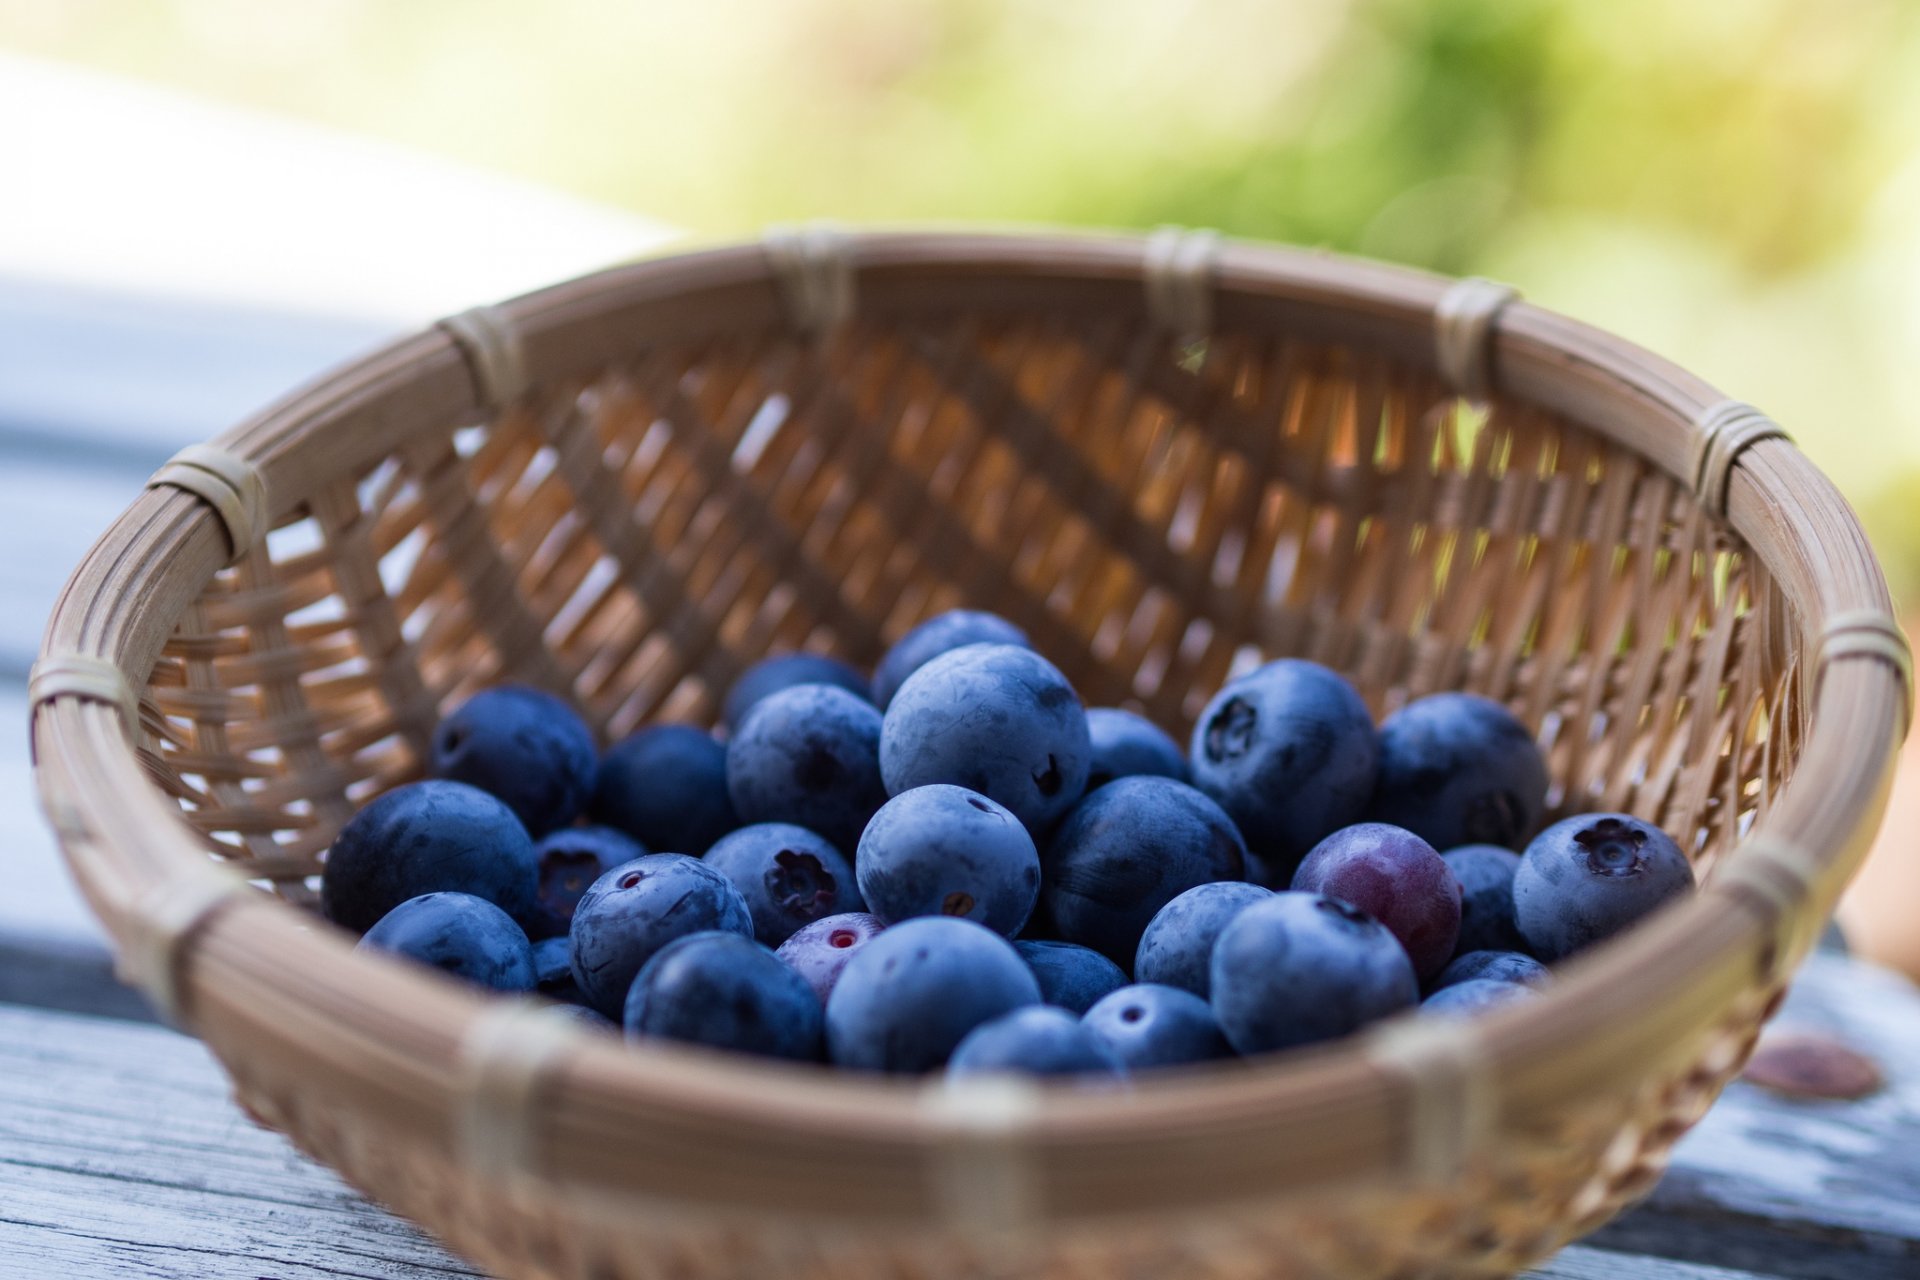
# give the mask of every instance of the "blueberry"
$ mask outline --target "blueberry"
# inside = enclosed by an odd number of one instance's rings
[[[361,939],[358,949],[388,952],[431,966],[475,985],[505,992],[528,992],[535,989],[536,973],[532,947],[522,929],[498,906],[482,898],[460,892],[433,892],[404,901],[379,920]]]
[[[744,827],[722,838],[705,854],[704,863],[725,875],[741,893],[752,914],[755,937],[768,946],[779,946],[802,926],[833,914],[865,909],[852,867],[834,846],[812,831],[787,823],[764,823]]]
[[[987,1074],[1016,1074],[1040,1076],[1100,1076],[1118,1079],[1123,1074],[1119,1059],[1076,1016],[1065,1010],[1044,1005],[1032,1005],[1007,1012],[975,1028],[955,1048],[946,1071],[950,1078]]]
[[[581,812],[592,789],[597,756],[593,733],[569,704],[554,695],[524,686],[506,685],[481,691],[466,701],[440,724],[433,738],[430,771],[435,777],[468,783],[497,796],[513,810],[531,835],[536,837],[571,822]]]
[[[871,701],[870,683],[859,671],[841,660],[811,653],[792,653],[767,657],[747,668],[730,689],[723,704],[723,720],[730,730],[738,730],[755,706],[771,695],[799,685],[826,685],[842,689],[863,701]]]
[[[1106,994],[1127,984],[1129,979],[1125,971],[1105,956],[1089,948],[1070,943],[1045,940],[1018,940],[1013,944],[1038,980],[1042,1001],[1077,1014],[1084,1013]]]
[[[1031,835],[1009,810],[979,794],[957,786],[936,783],[901,792],[879,809],[860,838],[856,863],[860,889],[871,911],[890,923],[917,916],[946,915],[972,919],[1007,937],[1017,934],[1029,919],[1040,889],[1040,859]]]
[[[1362,817],[1375,785],[1377,738],[1365,704],[1348,681],[1322,665],[1281,658],[1223,686],[1203,711],[1193,733],[1190,755],[1194,784],[1219,803],[1236,822],[1268,886],[1286,885],[1300,859],[1322,838]]]
[[[610,749],[599,765],[589,811],[596,821],[621,829],[652,850],[700,855],[723,835],[740,825],[726,783],[726,748],[706,732],[690,725],[664,724],[640,730]]]
[[[1388,717],[1380,726],[1378,775],[1370,815],[1374,820],[1408,828],[1441,850],[1472,843],[1517,847],[1537,830],[1544,811],[1549,779],[1545,760],[1528,729],[1500,703],[1474,694],[1450,692],[1419,698]]]
[[[819,1061],[823,1047],[823,1017],[820,1003],[806,981],[762,944],[732,932],[701,932],[682,937],[661,948],[638,973],[625,1000],[623,1026],[629,1039],[662,1038],[763,1056],[803,1061]]]
[[[591,826],[566,828],[549,833],[535,844],[538,908],[531,933],[543,937],[559,937],[567,934],[578,900],[598,877],[613,867],[648,854],[649,850],[622,832],[607,827]]]
[[[1409,831],[1386,824],[1364,823],[1342,829],[1318,844],[1298,868],[1291,888],[1340,898],[1376,918],[1401,942],[1421,979],[1436,975],[1455,953],[1461,918],[1461,886],[1450,869],[1429,844]]]
[[[1663,904],[1693,890],[1692,868],[1675,842],[1660,829],[1624,814],[1596,813],[1572,817],[1548,827],[1530,843],[1515,874],[1513,891],[1517,926],[1532,955],[1552,964],[1623,930]]]
[[[1196,886],[1176,896],[1155,914],[1142,935],[1134,959],[1134,976],[1139,983],[1172,986],[1206,999],[1210,993],[1210,959],[1216,940],[1227,924],[1245,908],[1273,896],[1269,890],[1246,882],[1226,881]]]
[[[1538,991],[1527,985],[1480,978],[1453,984],[1438,990],[1423,1001],[1421,1007],[1423,1013],[1470,1015],[1504,1004],[1538,999]]]
[[[1472,980],[1484,980],[1544,987],[1552,981],[1551,971],[1532,957],[1516,951],[1490,950],[1476,950],[1457,955],[1439,974],[1431,984],[1434,991]]]
[[[1099,1001],[1084,1015],[1083,1022],[1129,1071],[1215,1060],[1233,1055],[1209,1002],[1192,992],[1159,984],[1141,984],[1120,988]]]
[[[1475,844],[1447,850],[1441,856],[1461,885],[1461,921],[1455,955],[1476,951],[1518,951],[1525,947],[1514,921],[1512,881],[1521,859],[1517,853],[1495,845]]]
[[[1043,858],[1043,892],[1051,917],[1063,938],[1100,951],[1121,965],[1132,962],[1147,924],[1171,900],[1196,886],[1219,880],[1238,880],[1243,872],[1244,847],[1237,829],[1220,807],[1192,787],[1164,777],[1138,776],[1119,779],[1085,797],[1060,827]]]
[[[826,1004],[827,1043],[831,1061],[844,1067],[900,1073],[927,1072],[943,1065],[963,1038],[977,1026],[1014,1009],[1040,1002],[1038,983],[1011,943],[983,926],[955,917],[918,917],[893,926],[860,947],[843,972]]]
[[[746,902],[726,877],[696,858],[677,854],[653,854],[612,869],[599,878],[578,903],[570,932],[574,978],[590,1005],[610,1017],[620,1014],[627,992],[640,968],[669,942],[692,933],[717,930],[752,937],[752,917]]]
[[[535,908],[537,878],[534,845],[520,821],[504,803],[480,789],[458,782],[435,780],[401,786],[375,799],[346,823],[328,852],[322,888],[322,908],[328,919],[361,933],[402,902],[435,891],[467,892],[495,903],[518,921],[529,921]]]
[[[1211,962],[1212,1007],[1230,1044],[1243,1055],[1271,1051],[1345,1036],[1374,1021],[1416,1004],[1418,984],[1405,950],[1384,926],[1354,905],[1318,894],[1283,891],[1240,912],[1220,935]]]
[[[1130,711],[1112,708],[1089,708],[1086,713],[1092,754],[1087,789],[1091,791],[1119,777],[1143,775],[1162,776],[1186,783],[1190,780],[1187,762],[1175,740],[1150,721]]]
[[[531,945],[535,972],[535,989],[551,999],[565,1003],[578,1003],[580,994],[572,974],[570,937],[549,937]]]
[[[890,795],[935,783],[950,783],[976,791],[1007,807],[1038,837],[1078,800],[1085,786],[1091,753],[1085,714],[1076,694],[1058,669],[1028,649],[1002,644],[974,644],[945,652],[919,668],[902,685],[887,709],[881,737],[880,766]]]
[[[887,652],[875,669],[872,684],[873,701],[884,710],[908,677],[935,657],[954,649],[973,644],[993,644],[1031,647],[1026,633],[1013,624],[992,613],[968,610],[953,610],[924,620],[911,629]]]
[[[819,833],[843,852],[852,853],[867,822],[887,798],[879,767],[881,715],[873,706],[840,687],[807,683],[776,691],[758,702],[727,746],[727,784],[738,816],[747,823],[789,822]]]
[[[821,918],[797,930],[778,947],[777,955],[807,981],[823,1006],[846,966],[862,947],[883,931],[886,925],[877,917],[868,913],[852,912]]]

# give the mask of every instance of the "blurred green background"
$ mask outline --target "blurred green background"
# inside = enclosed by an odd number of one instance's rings
[[[1585,6],[1530,0],[1224,0],[1205,4],[1128,0],[707,0],[703,5],[577,0],[0,0],[0,45],[400,142],[630,208],[703,233],[741,233],[783,219],[1038,221],[1132,227],[1179,221],[1510,280],[1534,299],[1636,338],[1774,413],[1862,507],[1906,603],[1920,602],[1920,6],[1894,0],[1617,0]]]

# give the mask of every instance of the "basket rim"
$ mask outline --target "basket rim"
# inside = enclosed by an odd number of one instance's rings
[[[1570,967],[1546,998],[1422,1038],[1398,1060],[1366,1036],[1244,1071],[1202,1071],[1141,1083],[1122,1100],[1049,1091],[1045,1104],[1001,1114],[988,1147],[1039,1181],[1054,1216],[1219,1203],[1219,1180],[1195,1175],[1194,1150],[1285,1137],[1237,1176],[1246,1195],[1433,1168],[1432,1117],[1468,1109],[1487,1123],[1441,1144],[1452,1161],[1492,1133],[1545,1120],[1570,1100],[1625,1087],[1801,954],[1865,851],[1882,814],[1909,690],[1895,663],[1832,661],[1809,690],[1810,718],[1795,776],[1700,893]],[[31,729],[38,792],[76,878],[134,972],[179,1006],[245,1088],[250,1054],[334,1069],[337,1092],[386,1109],[403,1129],[457,1148],[492,1063],[474,1058],[475,1029],[493,1003],[352,951],[350,940],[264,893],[233,896],[171,802],[148,780],[111,704],[56,694],[34,702]],[[748,1188],[770,1206],[792,1202],[780,1158],[827,1141],[898,1183],[903,1169],[945,1168],[957,1150],[978,1155],[980,1128],[937,1089],[731,1061],[674,1047],[615,1047],[577,1033],[564,1059],[541,1063],[544,1103],[523,1120],[522,1153],[547,1176],[722,1205]],[[758,243],[667,254],[571,281],[500,304],[541,383],[573,377],[654,336],[785,322],[781,292]],[[1725,398],[1701,379],[1623,340],[1525,302],[1512,302],[1491,329],[1490,362],[1502,392],[1569,416],[1687,482],[1702,413]],[[906,232],[857,233],[845,242],[864,316],[972,306],[985,292],[1070,306],[1140,306],[1143,241],[1123,235]],[[93,547],[59,596],[41,654],[104,660],[141,687],[175,621],[227,558],[226,528],[206,502],[174,489],[148,489]],[[389,450],[388,423],[485,411],[460,347],[444,328],[400,338],[300,389],[217,439],[265,475],[274,518],[290,511],[324,436],[330,466],[349,470]],[[1218,327],[1309,332],[1433,368],[1435,314],[1449,282],[1421,272],[1317,252],[1228,240],[1215,258],[1213,304]],[[1727,479],[1727,519],[1789,599],[1809,654],[1832,619],[1892,610],[1882,573],[1852,513],[1830,482],[1784,438],[1748,447]],[[607,1153],[608,1135],[671,1126],[757,1136],[701,1157],[716,1172],[693,1187],[644,1178],[635,1158]],[[1123,1194],[1056,1177],[1072,1164],[1141,1159]],[[913,1216],[927,1198],[875,1182],[872,1204],[845,1206],[849,1214]],[[1626,979],[1659,972],[1657,990]]]

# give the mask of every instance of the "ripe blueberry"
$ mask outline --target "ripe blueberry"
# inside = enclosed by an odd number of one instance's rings
[[[1040,860],[1032,837],[1010,811],[982,795],[958,786],[935,784],[900,792],[879,809],[860,838],[856,862],[860,890],[872,912],[890,923],[917,916],[944,915],[972,919],[1007,937],[1017,934],[1029,919],[1040,888]]]
[[[887,798],[879,767],[881,716],[869,703],[840,687],[805,683],[773,692],[755,704],[727,747],[727,784],[738,816],[747,823],[790,822],[820,834],[845,853],[853,851],[867,822]]]
[[[368,930],[358,945],[359,949],[401,955],[477,985],[499,991],[518,993],[535,990],[536,974],[532,948],[521,928],[497,905],[469,894],[437,891],[403,901]]]
[[[1081,1021],[1068,1011],[1041,1004],[1013,1010],[978,1026],[963,1039],[953,1053],[947,1070],[950,1077],[1001,1073],[1053,1076],[1091,1075],[1118,1078],[1123,1073],[1119,1060]]]
[[[1482,978],[1476,978],[1450,985],[1436,991],[1422,1002],[1421,1011],[1427,1013],[1467,1016],[1507,1003],[1526,1001],[1539,998],[1539,992],[1531,986]]]
[[[816,684],[837,687],[864,701],[870,701],[871,691],[868,681],[853,667],[837,659],[809,653],[791,653],[767,657],[749,667],[736,681],[726,696],[722,718],[730,730],[738,730],[758,703],[772,694],[803,684]]]
[[[718,930],[752,937],[752,917],[746,902],[727,877],[695,858],[677,854],[654,854],[614,868],[600,877],[580,900],[571,926],[572,962],[576,982],[590,1005],[612,1018],[620,1013],[634,976],[649,959],[671,941],[693,933]]]
[[[1367,708],[1350,683],[1328,668],[1303,660],[1281,659],[1264,665],[1221,688],[1196,723],[1189,756],[1195,785],[1221,805],[1237,824],[1268,885],[1285,885],[1302,857],[1325,836],[1360,819],[1374,789],[1378,741]]]
[[[1084,790],[1091,752],[1085,714],[1076,694],[1056,667],[1025,647],[976,644],[951,650],[922,665],[901,686],[887,710],[881,735],[880,766],[890,795],[935,783],[950,783],[979,792],[1011,810],[1037,838],[1077,801]]]
[[[1141,937],[1134,961],[1134,976],[1139,983],[1173,986],[1205,999],[1210,993],[1210,959],[1218,935],[1239,912],[1272,896],[1271,891],[1257,885],[1233,880],[1196,886],[1176,896],[1155,914]]]
[[[1131,1071],[1200,1062],[1233,1056],[1209,1002],[1189,991],[1159,984],[1141,984],[1120,988],[1099,1001],[1083,1016],[1084,1025]]]
[[[806,1061],[819,1061],[823,1046],[822,1007],[807,983],[764,945],[731,932],[703,932],[682,937],[662,948],[639,970],[625,1000],[623,1026],[629,1039],[661,1038],[769,1057]]]
[[[1422,980],[1438,973],[1455,953],[1461,919],[1461,887],[1455,876],[1432,847],[1413,833],[1387,824],[1365,823],[1342,829],[1326,838],[1303,860],[1291,886],[1296,890],[1319,893],[1344,900],[1374,917],[1400,941]]]
[[[1514,922],[1512,880],[1521,860],[1517,853],[1495,845],[1475,844],[1447,850],[1441,856],[1461,885],[1461,922],[1455,955],[1476,951],[1517,951],[1525,947]]]
[[[1458,954],[1432,982],[1432,990],[1438,990],[1472,980],[1484,980],[1544,987],[1552,981],[1551,971],[1532,957],[1516,951],[1478,950]]]
[[[1051,918],[1064,939],[1094,948],[1123,965],[1133,961],[1144,930],[1157,912],[1183,892],[1208,882],[1239,879],[1243,872],[1245,847],[1236,828],[1220,807],[1192,787],[1163,777],[1138,776],[1119,779],[1088,795],[1059,828],[1042,861],[1043,891]]]
[[[1013,944],[1037,978],[1043,1003],[1081,1015],[1105,995],[1127,984],[1127,973],[1111,960],[1090,948],[1070,943],[1045,940],[1018,940]]]
[[[1417,1003],[1418,983],[1404,948],[1384,926],[1363,911],[1341,900],[1311,893],[1281,892],[1240,912],[1221,933],[1211,961],[1211,1005],[1230,1044],[1242,1054],[1262,1053],[1340,1037]]]
[[[886,925],[876,916],[861,912],[850,912],[821,918],[797,930],[778,947],[776,954],[806,980],[824,1006],[845,967],[862,946],[881,933]]]
[[[610,868],[646,855],[650,851],[625,834],[606,826],[567,827],[548,833],[535,844],[538,908],[530,934],[551,938],[567,935],[578,900],[595,881]]]
[[[1165,776],[1184,783],[1189,781],[1189,767],[1177,743],[1154,723],[1130,711],[1112,708],[1089,708],[1086,713],[1092,754],[1087,789],[1091,791],[1119,777],[1142,775]]]
[[[932,659],[955,648],[981,643],[1031,647],[1025,632],[999,616],[987,612],[957,609],[926,619],[907,632],[885,655],[875,669],[872,685],[874,703],[884,710],[908,677]]]
[[[699,855],[739,823],[726,782],[726,748],[703,730],[688,725],[666,724],[643,728],[610,749],[599,765],[589,811],[596,821],[621,829],[651,850]]]
[[[1516,923],[1530,953],[1551,964],[1619,932],[1665,903],[1693,890],[1692,868],[1675,842],[1658,828],[1624,814],[1595,813],[1568,818],[1545,829],[1527,846],[1513,884]]]
[[[470,893],[495,903],[518,921],[530,921],[535,907],[537,878],[534,846],[520,821],[506,805],[488,793],[460,782],[433,780],[401,786],[375,799],[346,823],[328,852],[322,888],[322,909],[329,920],[361,933],[403,901],[438,890]]]
[[[532,944],[532,951],[537,991],[548,998],[565,1003],[579,1003],[579,991],[572,975],[570,937],[548,937]]]
[[[707,851],[703,862],[725,875],[741,893],[752,915],[755,937],[768,946],[779,946],[802,926],[837,913],[862,910],[864,906],[852,867],[834,846],[812,831],[787,823],[763,823],[744,827],[722,838]]]
[[[1549,780],[1545,761],[1527,728],[1500,703],[1474,694],[1450,692],[1419,698],[1388,717],[1379,730],[1379,770],[1370,815],[1374,820],[1408,828],[1441,850],[1476,843],[1518,847],[1539,827]]]
[[[917,917],[891,927],[859,948],[826,1002],[826,1022],[829,1057],[839,1066],[897,1073],[924,1073],[944,1065],[956,1046],[975,1027],[1013,1009],[1040,1002],[1037,981],[1010,942],[973,921],[944,916]]]
[[[593,786],[597,755],[592,731],[569,704],[554,695],[525,686],[509,685],[481,690],[440,723],[432,741],[431,772],[437,777],[472,784],[500,798],[514,811],[530,834],[536,837],[571,822],[583,808]]]

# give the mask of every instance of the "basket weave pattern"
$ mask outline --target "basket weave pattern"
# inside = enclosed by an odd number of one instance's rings
[[[1808,636],[1825,617],[1885,611],[1884,587],[1844,508],[1784,441],[1756,433],[1713,479],[1710,513],[1684,480],[1695,444],[1670,419],[1718,398],[1664,365],[1624,392],[1589,377],[1625,344],[1570,361],[1587,333],[1529,307],[1504,323],[1492,395],[1468,402],[1437,371],[1429,328],[1440,286],[1417,277],[1242,248],[1223,259],[1204,334],[1143,302],[1137,251],[1124,243],[876,237],[862,242],[859,296],[779,277],[749,248],[614,274],[510,304],[526,345],[501,362],[463,329],[411,339],[228,437],[270,480],[272,530],[229,557],[191,498],[150,496],[95,553],[107,567],[62,605],[52,635],[141,675],[139,767],[196,835],[143,858],[129,816],[91,806],[114,747],[64,744],[113,731],[111,709],[67,700],[36,719],[49,809],[90,896],[122,939],[161,932],[165,973],[250,1106],[364,1187],[503,1274],[555,1276],[1373,1276],[1510,1274],[1646,1193],[1671,1147],[1742,1063],[1787,971],[1871,834],[1906,692],[1891,661],[1812,665]],[[866,664],[919,618],[962,603],[1003,612],[1098,705],[1133,704],[1179,735],[1223,681],[1272,655],[1308,656],[1347,673],[1379,715],[1427,691],[1464,687],[1503,700],[1538,730],[1554,775],[1552,810],[1628,809],[1675,833],[1710,884],[1690,912],[1577,966],[1549,998],[1408,1059],[1371,1040],[1249,1070],[1177,1077],[1114,1101],[1055,1100],[1007,1130],[956,1131],[912,1088],[584,1042],[541,1074],[519,1170],[482,1167],[461,1143],[480,1002],[302,932],[262,900],[160,926],[130,883],[205,856],[308,906],[328,842],[367,798],[419,774],[439,712],[478,687],[513,678],[570,695],[610,741],[655,718],[711,721],[733,677],[770,649],[813,648]],[[1800,789],[1822,680],[1862,736],[1836,785]],[[1789,852],[1722,886],[1718,863],[1755,829]],[[103,614],[90,603],[117,572],[161,601]],[[1778,508],[1817,514],[1755,552]],[[795,297],[852,302],[852,318],[797,308]],[[838,1186],[818,1176],[828,1142],[847,1160]]]

